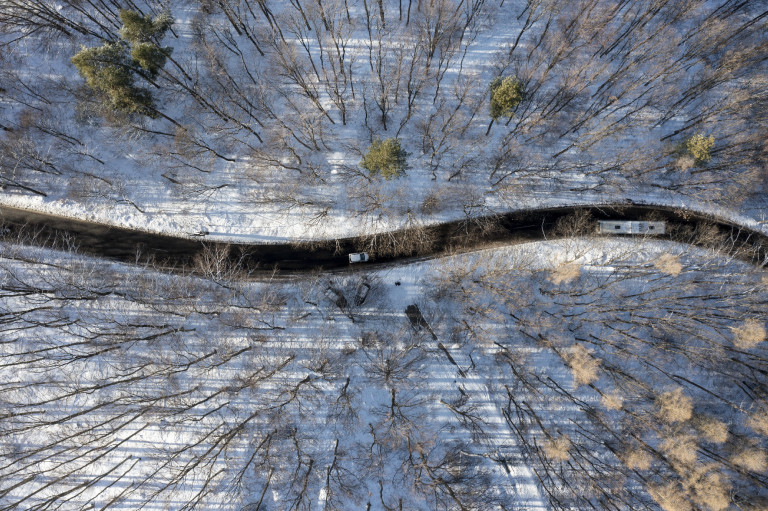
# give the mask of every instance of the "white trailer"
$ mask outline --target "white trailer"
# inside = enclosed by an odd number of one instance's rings
[[[637,221],[615,220],[600,220],[598,227],[598,233],[603,234],[642,234],[646,235],[661,234],[665,234],[666,223],[663,221]]]

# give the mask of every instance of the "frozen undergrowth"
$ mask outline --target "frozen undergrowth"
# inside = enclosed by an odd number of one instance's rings
[[[131,3],[149,15],[168,7],[177,21],[163,42],[175,50],[152,91],[167,119],[128,119],[105,110],[87,89],[68,60],[83,44],[93,46],[116,36],[120,23],[115,2],[4,2],[0,8],[0,40],[3,44],[0,137],[2,204],[174,234],[207,231],[212,238],[262,242],[341,237],[509,210],[564,204],[617,202],[625,199],[682,206],[731,218],[744,225],[766,227],[764,180],[764,27],[759,2],[714,2],[671,0],[655,3],[606,0],[404,1],[325,0],[317,2],[188,1]],[[358,164],[373,138],[398,136],[410,154],[408,176],[394,181],[370,180]],[[526,98],[509,123],[502,117],[489,128],[488,85],[499,74],[519,76],[527,88]],[[711,160],[701,168],[684,165],[675,147],[695,133],[712,134],[716,140]],[[62,18],[77,27],[54,28]]]
[[[768,497],[766,464],[765,309],[768,285],[765,272],[718,255],[663,242],[569,239],[480,252],[386,270],[248,283],[223,267],[201,267],[198,275],[174,276],[60,252],[3,244],[0,262],[1,387],[0,500],[3,509],[191,509],[297,509],[498,509],[649,509],[724,508],[760,509]],[[418,306],[429,327],[404,314],[410,304]]]

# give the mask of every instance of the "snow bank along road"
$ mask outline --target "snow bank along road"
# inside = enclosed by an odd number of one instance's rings
[[[493,242],[519,243],[568,235],[594,232],[597,219],[635,219],[647,217],[668,222],[667,234],[661,237],[698,245],[723,247],[735,256],[762,266],[768,265],[768,235],[713,217],[676,208],[649,205],[602,204],[601,205],[548,208],[515,212],[496,216],[457,221],[425,227],[418,231],[405,230],[362,237],[289,244],[260,244],[230,243],[229,258],[238,261],[251,271],[280,269],[295,272],[348,267],[347,253],[368,250],[374,259],[366,265],[407,260],[414,257],[437,257],[453,251],[467,251],[483,247]],[[161,268],[187,269],[193,264],[196,255],[207,250],[223,248],[227,244],[205,241],[203,237],[178,237],[122,228],[13,208],[0,207],[0,219],[5,237],[43,246],[61,246],[65,244],[77,247],[80,252],[127,262],[143,261],[152,256]],[[563,226],[580,214],[583,221],[570,230]],[[377,250],[376,246],[387,246],[385,250]]]

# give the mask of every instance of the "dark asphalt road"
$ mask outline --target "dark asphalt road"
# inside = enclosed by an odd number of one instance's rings
[[[516,243],[560,237],[564,234],[557,221],[581,212],[589,214],[592,220],[589,229],[594,231],[594,221],[601,219],[651,219],[668,221],[668,233],[662,237],[707,247],[713,238],[726,245],[729,252],[740,258],[762,266],[768,265],[768,235],[731,224],[723,220],[683,210],[660,206],[613,204],[605,205],[551,208],[518,212],[468,221],[458,221],[427,227],[418,231],[404,230],[373,237],[347,238],[312,244],[230,244],[231,258],[241,261],[251,271],[279,269],[292,272],[349,267],[346,253],[367,250],[373,257],[373,261],[365,265],[403,260],[412,257],[437,257],[459,251],[466,251],[500,243]],[[0,207],[0,217],[11,239],[17,239],[21,232],[26,242],[47,246],[56,246],[56,240],[66,239],[78,247],[80,252],[132,263],[139,258],[154,257],[162,267],[189,268],[196,254],[208,248],[225,245],[197,239],[177,237],[113,227],[86,221],[74,220],[12,208]]]

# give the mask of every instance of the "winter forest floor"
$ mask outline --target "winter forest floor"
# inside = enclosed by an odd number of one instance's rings
[[[765,269],[737,260],[705,228],[689,232],[704,248],[662,240],[585,236],[584,222],[574,221],[560,239],[502,247],[403,265],[253,280],[224,253],[207,252],[189,270],[169,274],[137,255],[134,265],[91,257],[66,240],[49,249],[26,245],[4,232],[0,244],[0,510],[479,510],[768,510],[768,280]],[[306,243],[382,233],[458,220],[484,227],[481,219],[497,213],[562,205],[620,203],[657,204],[706,213],[768,234],[768,3],[764,0],[0,0],[0,204],[172,236],[205,232],[212,242]],[[397,137],[407,154],[404,172],[388,180],[361,167],[373,141]],[[97,63],[102,88],[89,86],[69,59],[97,46],[119,52]],[[522,91],[515,106],[492,121],[491,86],[496,78],[514,79]],[[122,8],[168,31],[131,33]],[[145,102],[127,113],[126,90]]]
[[[485,509],[658,509],[727,509],[762,509],[767,504],[765,372],[768,366],[763,320],[768,293],[766,272],[716,253],[669,242],[573,238],[491,250],[379,271],[245,284],[236,271],[212,267],[189,276],[174,276],[63,252],[2,244],[2,401],[9,412],[1,416],[0,499],[4,509],[138,509],[257,509],[360,509]]]

